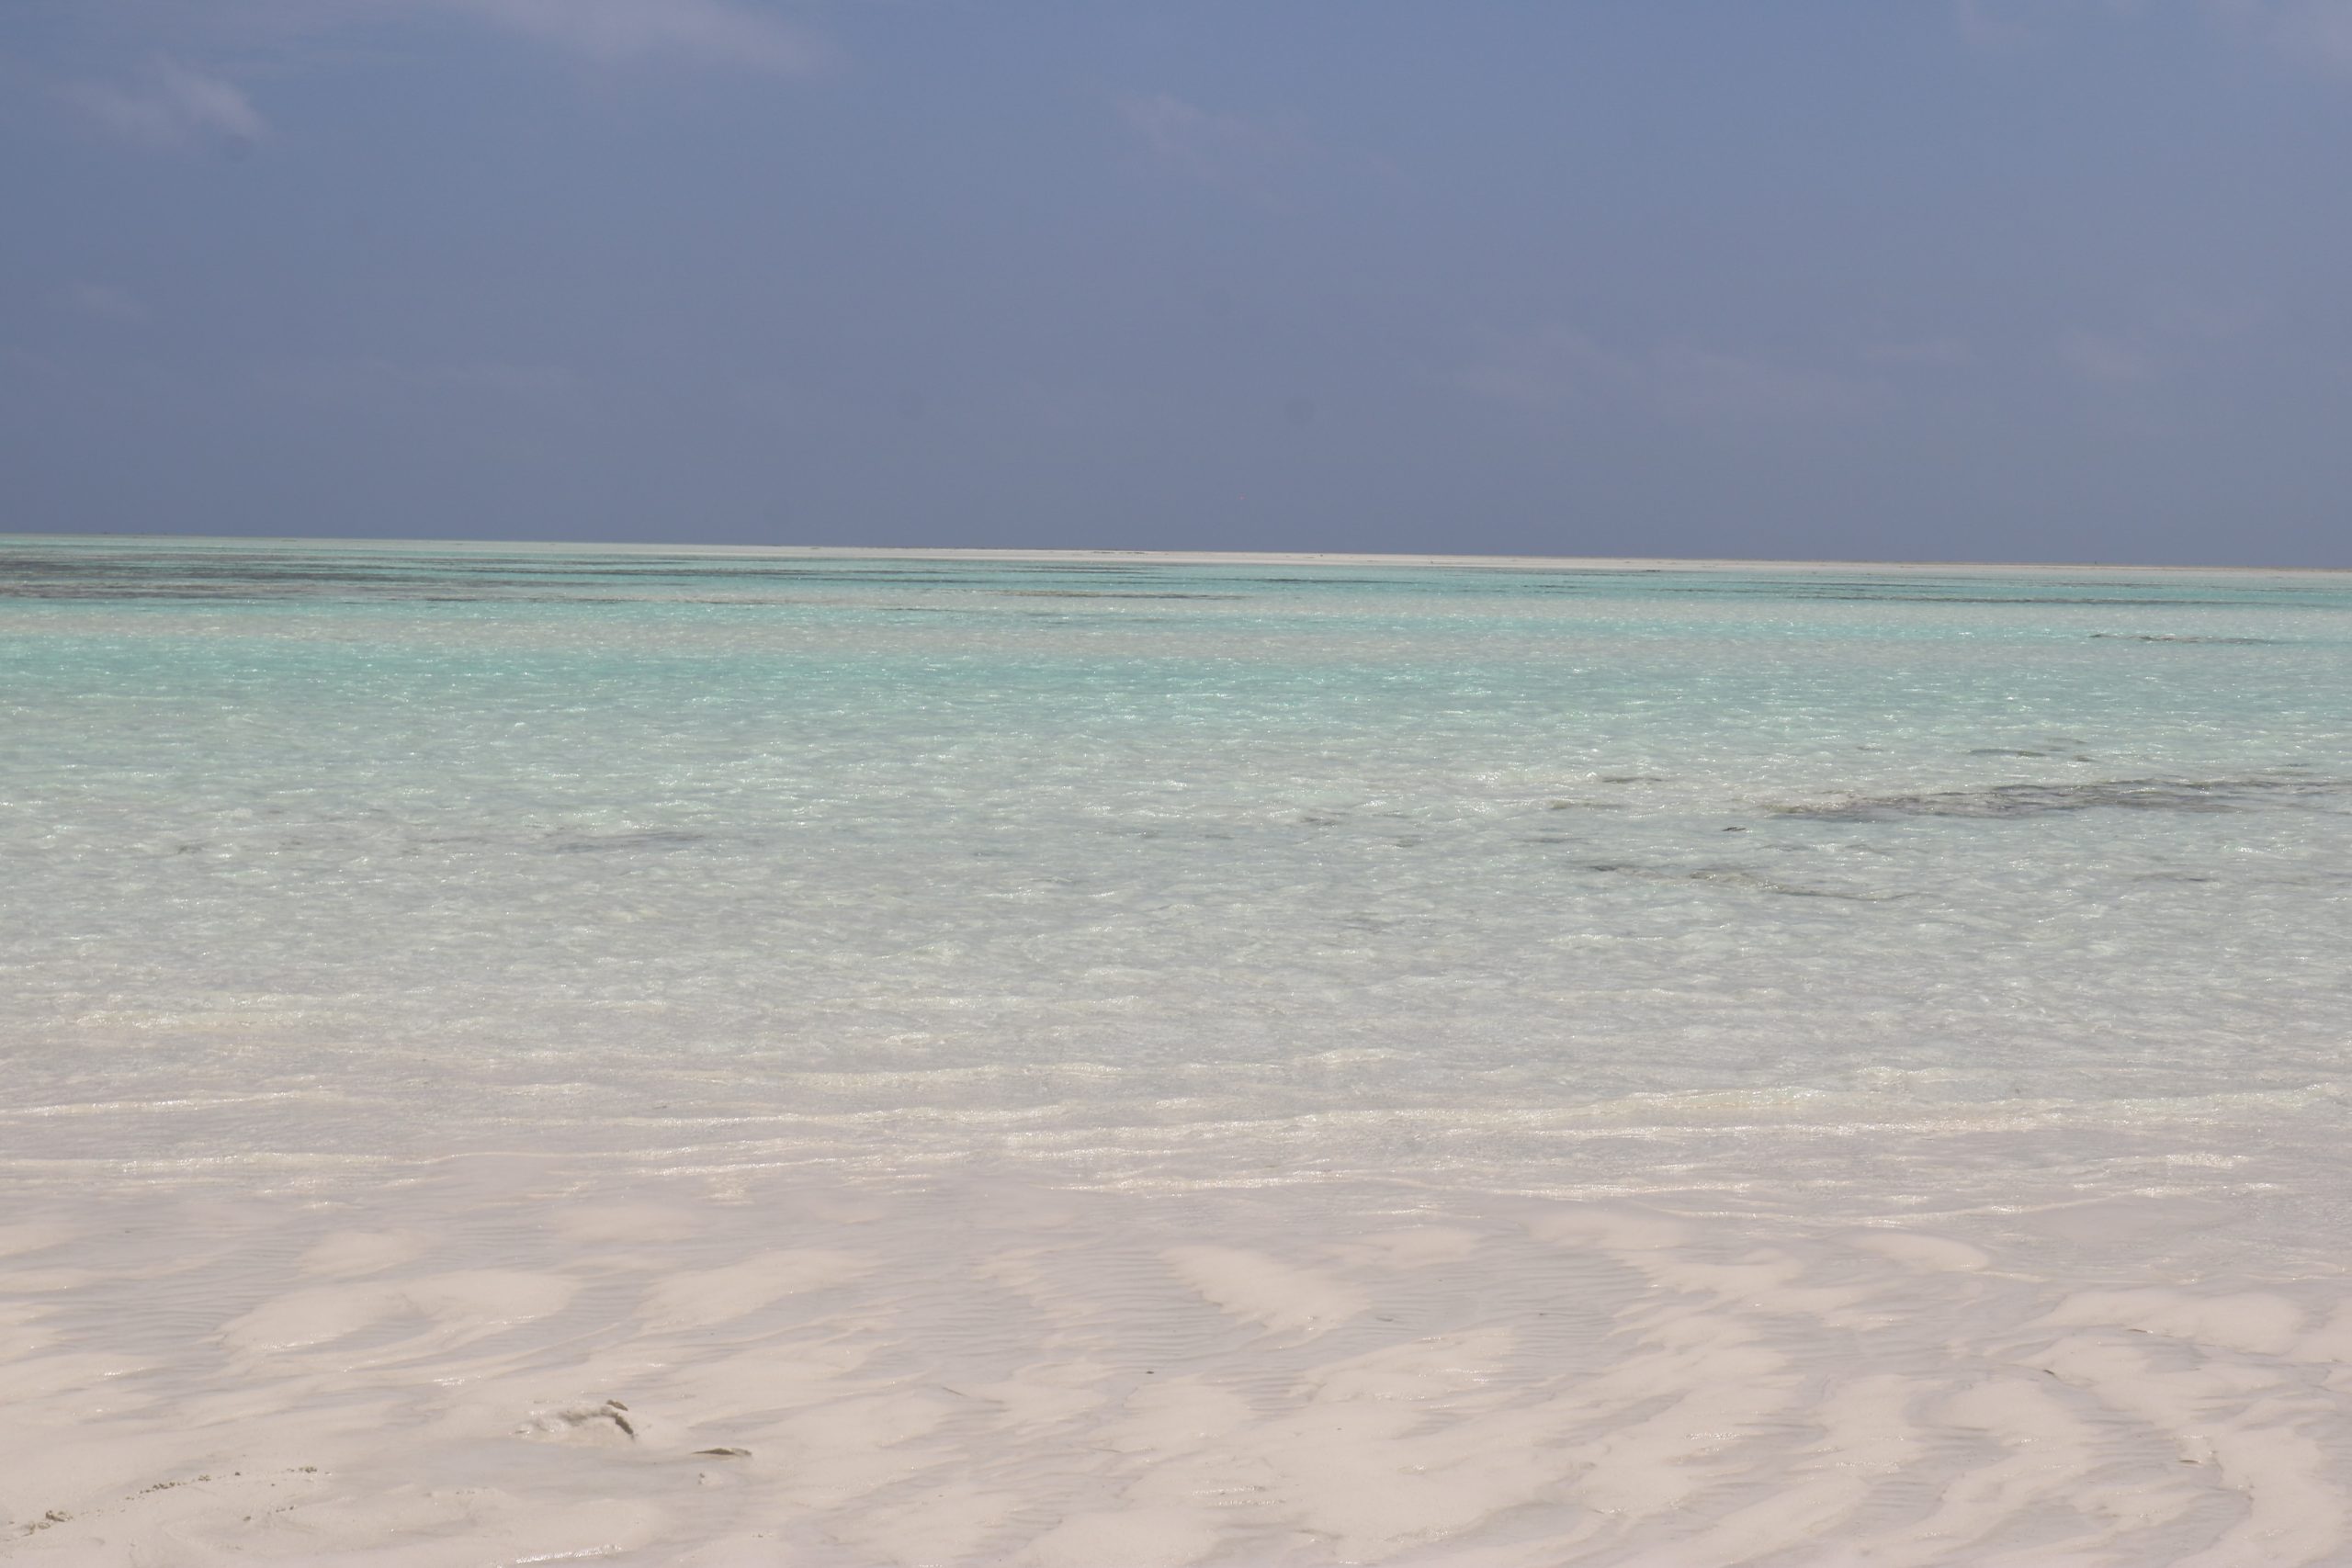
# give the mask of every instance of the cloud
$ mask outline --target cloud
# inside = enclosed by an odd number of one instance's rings
[[[1863,359],[1871,364],[1892,367],[1931,368],[1954,368],[1973,364],[1976,356],[1971,345],[1962,339],[1946,336],[1927,339],[1878,341],[1865,345],[1860,352]]]
[[[726,66],[780,75],[804,75],[831,62],[831,51],[815,36],[763,11],[725,0],[409,0],[409,5],[455,13],[524,38],[549,44],[600,63],[616,64],[665,60],[686,64]]]
[[[2041,43],[2050,28],[2086,16],[2114,20],[2138,20],[2156,10],[2144,0],[1953,0],[1954,22],[1962,39],[1973,48],[1994,52],[2015,51]],[[2203,0],[2208,7],[2225,7],[2246,4],[2249,0]]]
[[[155,62],[141,77],[128,85],[88,82],[71,84],[63,89],[66,97],[96,122],[125,141],[155,148],[175,148],[210,140],[247,145],[266,136],[269,126],[240,88],[224,79],[203,73],[166,59]]]
[[[773,76],[807,75],[834,63],[838,54],[823,38],[752,0],[208,0],[199,6],[124,0],[142,29],[158,47],[232,59],[276,75],[296,75],[322,60],[348,61],[352,48],[379,59],[400,58],[403,51],[384,48],[388,31],[435,21],[487,28],[605,67],[665,63],[734,70]],[[86,119],[127,142],[162,150],[217,142],[239,151],[272,134],[269,123],[237,84],[164,55],[137,73],[114,79],[69,81],[58,88],[58,97]]]
[[[2299,65],[2331,74],[2352,76],[2352,0],[2206,0],[2205,10],[2220,26],[2256,40]]]
[[[2308,70],[2352,78],[2352,0],[2197,0],[2192,8],[2221,32]],[[1989,52],[2010,51],[2037,42],[2037,30],[2071,17],[2102,17],[2118,22],[2143,22],[2172,8],[2146,4],[2144,0],[2074,0],[2063,6],[2051,0],[1952,0],[1955,23],[1962,39],[1972,48]]]
[[[2334,74],[2352,76],[2352,0],[2303,0],[2298,4],[2261,7],[2267,16],[2269,35],[2274,44],[2301,62]]]
[[[1973,48],[1989,51],[2007,50],[2029,41],[2031,34],[2013,17],[1997,10],[1986,0],[1954,0],[1954,20],[1962,38]]]
[[[1683,423],[1736,424],[1837,417],[1855,412],[1868,400],[1868,387],[1843,377],[1677,343],[1634,354],[1604,347],[1581,334],[1555,328],[1497,344],[1483,357],[1453,378],[1456,385],[1479,396],[1543,413],[1562,413],[1587,403],[1633,407]]]
[[[127,324],[144,321],[150,313],[146,304],[131,292],[118,286],[90,281],[78,281],[61,291],[57,302],[63,308],[96,319]]]
[[[1160,164],[1202,183],[1245,189],[1262,195],[1261,182],[1272,169],[1301,158],[1307,151],[1307,141],[1295,127],[1208,110],[1164,92],[1124,97],[1117,105],[1123,120]]]
[[[2098,384],[2117,387],[2143,383],[2157,374],[2157,360],[2144,342],[2136,337],[2070,329],[2060,335],[2056,349],[2061,363],[2079,378]]]
[[[350,358],[288,361],[271,367],[267,378],[277,388],[317,401],[426,399],[435,402],[477,400],[551,410],[578,404],[589,388],[577,372],[564,366],[493,360],[402,361],[371,355]]]
[[[2200,293],[2176,288],[2152,290],[2149,297],[2149,317],[2155,331],[2177,340],[2210,344],[2223,344],[2243,338],[2259,327],[2268,311],[2259,298],[2241,292]]]
[[[2056,357],[2066,369],[2084,381],[2111,387],[2135,386],[2195,369],[2257,330],[2266,312],[2262,302],[2249,296],[2200,294],[2175,288],[2150,290],[2143,305],[2120,324],[2099,330],[2074,326],[2060,333],[2055,344]]]

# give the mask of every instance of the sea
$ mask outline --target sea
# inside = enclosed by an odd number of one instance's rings
[[[944,552],[19,536],[0,538],[0,1553],[54,1562],[688,1562],[1189,1564],[2347,1563],[2352,1534],[2352,574],[2221,570]]]

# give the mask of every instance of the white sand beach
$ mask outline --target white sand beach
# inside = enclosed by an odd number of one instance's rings
[[[1171,1194],[1067,1192],[969,1180],[896,1192],[813,1183],[805,1171],[597,1180],[555,1161],[483,1156],[365,1195],[120,1203],[6,1227],[0,1486],[9,1561],[48,1564],[375,1563],[412,1568],[576,1561],[687,1565],[1012,1563],[1085,1568],[1271,1563],[1558,1564],[2184,1562],[2211,1568],[2339,1562],[2352,1547],[2352,1296],[2340,1279],[2177,1280],[2230,1226],[2227,1206],[2192,1199],[2107,1201],[2003,1221],[2007,1248],[1974,1246],[1946,1225],[1816,1229],[1622,1201],[1452,1201],[1404,1188]]]

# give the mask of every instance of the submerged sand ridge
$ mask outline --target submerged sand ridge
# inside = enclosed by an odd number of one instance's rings
[[[2352,1549],[2352,1292],[2340,1275],[2220,1278],[2182,1238],[2227,1231],[2230,1204],[2199,1197],[2064,1203],[1970,1224],[1831,1225],[1646,1202],[1513,1200],[1387,1182],[1195,1193],[1062,1190],[1004,1175],[921,1187],[773,1171],[630,1176],[550,1158],[451,1160],[408,1186],[266,1197],[126,1194],[61,1223],[20,1219],[0,1230],[0,1552],[12,1562],[85,1564],[360,1562],[406,1567],[578,1560],[650,1564],[1673,1563],[2326,1563]]]

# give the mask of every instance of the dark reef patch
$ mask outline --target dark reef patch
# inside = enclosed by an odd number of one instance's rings
[[[1837,802],[1770,807],[1774,815],[1821,821],[1882,821],[1913,818],[2011,819],[2098,809],[2216,814],[2256,809],[2267,805],[2293,804],[2345,794],[2346,780],[2258,778],[2194,781],[2132,779],[2075,784],[2018,784],[1975,789],[1850,797]]]
[[[2095,632],[2089,635],[2095,639],[2125,640],[2153,643],[2208,645],[2270,646],[2281,644],[2284,639],[2238,636],[2208,636],[2187,634],[2171,634]]]

